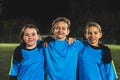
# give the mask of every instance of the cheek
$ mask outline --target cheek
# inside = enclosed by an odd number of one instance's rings
[[[38,40],[39,38],[39,36],[34,37],[35,40]]]
[[[26,36],[23,36],[23,37],[24,42],[27,38]]]
[[[51,32],[53,33],[51,34],[55,34],[54,35],[59,31],[55,30]]]
[[[86,33],[84,36],[87,40],[88,36]]]

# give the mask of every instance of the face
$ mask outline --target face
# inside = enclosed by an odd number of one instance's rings
[[[35,47],[36,47],[36,42],[39,38],[38,34],[37,36],[37,31],[33,28],[26,28],[24,32],[23,39],[26,44],[26,48],[31,49]]]
[[[57,39],[61,40],[65,40],[67,35],[68,35],[70,31],[69,32],[68,25],[63,21],[59,21],[61,22],[57,22],[55,26],[55,27],[52,32],[53,32],[53,34],[56,38]]]
[[[85,36],[88,41],[90,45],[94,46],[98,46],[99,39],[102,37],[102,34],[97,27],[93,26],[88,28],[87,28]]]

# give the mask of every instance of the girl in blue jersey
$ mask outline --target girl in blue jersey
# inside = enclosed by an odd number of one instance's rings
[[[111,57],[111,53],[109,48],[103,45],[99,42],[99,40],[102,36],[102,32],[101,28],[99,24],[95,22],[92,22],[88,23],[88,24],[85,29],[85,37],[87,40],[88,41],[84,41],[84,46],[85,46],[81,53],[79,55],[79,73],[78,77],[79,75],[79,80],[114,80],[118,78],[116,72],[115,67],[113,61]]]
[[[9,72],[10,80],[44,80],[44,58],[42,45],[41,44],[40,46],[41,42],[37,43],[37,42],[40,37],[40,33],[38,29],[35,25],[31,24],[26,24],[21,31],[20,35],[21,45],[22,46],[18,46],[15,50],[15,51],[14,55],[12,57],[10,70]],[[39,47],[38,45],[39,43]]]
[[[65,17],[59,17],[57,18],[53,21],[51,31],[54,36],[55,40],[54,40],[50,42],[49,41],[48,47],[45,48],[46,65],[47,80],[76,80],[77,67],[78,55],[79,51],[83,49],[83,45],[80,41],[76,40],[75,40],[70,46],[66,40],[66,38],[70,31],[70,28],[71,24],[69,19]]]

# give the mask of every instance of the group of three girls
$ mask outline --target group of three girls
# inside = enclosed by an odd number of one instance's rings
[[[71,23],[69,19],[64,17],[59,17],[53,21],[51,31],[54,36],[54,40],[49,41],[47,47],[40,42],[42,41],[39,41],[40,35],[40,33],[36,26],[32,24],[29,24],[25,25],[21,31],[20,35],[21,41],[21,45],[16,48],[13,56],[11,62],[11,66],[9,74],[10,78],[10,80],[57,80],[113,80],[117,79],[117,76],[113,61],[111,55],[110,49],[99,42],[99,40],[102,36],[102,32],[101,28],[99,24],[95,22],[91,22],[86,26],[85,33],[86,41],[74,40],[70,45],[66,39],[68,34],[69,36]]]

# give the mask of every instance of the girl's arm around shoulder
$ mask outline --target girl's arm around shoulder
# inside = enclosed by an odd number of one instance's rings
[[[49,36],[47,37],[43,40],[43,46],[44,48],[48,47],[48,44],[56,39],[52,38],[54,37]]]
[[[78,50],[82,50],[85,46],[83,43],[83,41],[79,40],[76,39],[71,45],[78,49]]]
[[[67,38],[68,44],[73,46],[78,49],[81,50],[85,47],[85,45],[87,42],[86,41],[78,40],[72,37],[68,37],[70,38]]]

